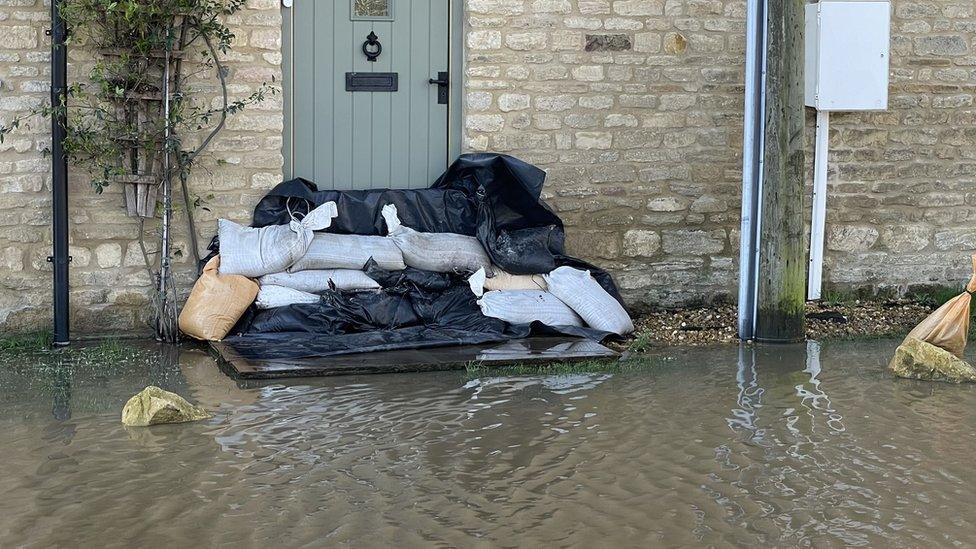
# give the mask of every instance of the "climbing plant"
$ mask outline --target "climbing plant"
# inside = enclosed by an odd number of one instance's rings
[[[169,221],[173,213],[172,182],[179,181],[194,255],[199,254],[192,212],[200,200],[190,194],[186,181],[197,162],[230,116],[278,92],[273,82],[264,84],[248,96],[231,100],[227,84],[228,71],[220,59],[233,47],[234,35],[223,20],[242,9],[247,0],[61,0],[69,47],[93,54],[87,79],[71,83],[59,104],[44,105],[0,127],[0,139],[36,116],[63,115],[66,121],[65,153],[72,166],[85,171],[96,194],[110,184],[124,185],[128,214],[140,218],[140,248],[155,286],[152,315],[157,337],[171,342],[176,340],[176,293],[172,282]],[[146,244],[146,236],[157,236],[161,243],[156,251]],[[146,225],[146,218],[162,216],[162,224]],[[218,100],[212,103],[212,90],[217,88]]]

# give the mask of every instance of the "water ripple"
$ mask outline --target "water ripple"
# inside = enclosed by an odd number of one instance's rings
[[[469,378],[463,373],[434,373],[239,384],[222,375],[204,353],[183,353],[178,362],[131,368],[116,376],[76,377],[43,384],[22,369],[0,369],[0,455],[6,473],[0,477],[0,546],[233,545],[237,547],[351,545],[362,546],[739,546],[743,545],[968,546],[974,543],[973,503],[976,389],[891,380],[882,374],[893,341],[768,348],[734,347],[667,352],[647,370],[623,374],[522,375]],[[118,424],[118,410],[129,395],[151,381],[180,392],[216,411],[212,421],[132,430]]]

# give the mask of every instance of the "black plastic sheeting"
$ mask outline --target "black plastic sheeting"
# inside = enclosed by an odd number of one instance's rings
[[[495,264],[514,274],[546,273],[564,264],[589,271],[612,296],[621,299],[611,277],[601,269],[565,254],[563,224],[557,215],[540,199],[546,173],[511,156],[484,153],[462,155],[430,188],[414,190],[319,191],[310,181],[296,178],[276,186],[256,206],[252,222],[255,227],[288,223],[292,215],[300,215],[326,202],[336,201],[339,213],[328,232],[368,235],[386,235],[386,228],[380,212],[384,204],[395,203],[402,224],[422,232],[450,232],[478,237]],[[325,292],[318,303],[248,311],[224,342],[245,358],[294,358],[453,345],[485,344],[538,335],[569,335],[602,341],[614,335],[587,328],[545,326],[539,323],[514,325],[482,315],[466,280],[467,273],[449,274],[428,272],[410,268],[403,271],[383,271],[370,261],[365,267],[366,273],[380,283],[382,291]]]

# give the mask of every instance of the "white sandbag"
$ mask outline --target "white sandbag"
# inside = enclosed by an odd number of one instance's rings
[[[271,285],[261,285],[259,292],[255,301],[255,305],[260,309],[267,309],[302,303],[315,303],[319,301],[319,296],[309,293],[281,286]]]
[[[624,335],[634,331],[632,320],[618,301],[601,287],[597,281],[588,272],[563,265],[544,276],[550,292],[569,306],[591,327],[603,331]]]
[[[260,278],[259,282],[262,286],[267,285],[281,286],[309,293],[320,293],[332,289],[332,285],[337,290],[353,290],[376,289],[380,288],[379,284],[360,270],[340,269],[331,269],[327,270],[309,270],[294,272],[273,273]]]
[[[487,316],[500,319],[513,324],[524,324],[537,321],[549,326],[583,326],[583,321],[573,310],[560,300],[548,292],[529,290],[499,290],[486,292],[477,302],[483,314]]]
[[[305,270],[326,269],[349,269],[362,270],[370,257],[376,262],[379,268],[386,270],[404,270],[405,266],[403,256],[398,246],[388,238],[379,236],[352,235],[328,233],[317,233],[314,237],[305,254],[294,263],[288,271],[292,272]]]
[[[305,254],[313,238],[313,231],[322,230],[329,227],[332,221],[338,214],[335,202],[328,202],[310,211],[302,220],[294,219],[287,225],[275,225],[258,228],[246,227],[225,219],[218,219],[218,229],[220,252],[220,274],[229,275],[241,275],[254,278],[273,273],[284,271]]]
[[[451,233],[423,233],[404,226],[400,223],[395,205],[389,204],[381,209],[388,228],[388,237],[394,241],[401,251],[406,265],[418,269],[437,272],[473,272],[481,268],[491,271],[490,260],[482,245],[475,237]]]
[[[531,290],[546,291],[548,287],[542,275],[514,275],[504,271],[493,265],[493,275],[489,278],[484,268],[480,269],[468,278],[468,282],[472,291],[476,296],[481,297],[485,291],[504,290]]]

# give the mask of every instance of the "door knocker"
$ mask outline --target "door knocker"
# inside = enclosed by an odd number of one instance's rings
[[[367,39],[362,46],[362,50],[364,54],[369,62],[375,62],[382,52],[382,46],[378,39],[377,35],[371,31],[367,37]]]

